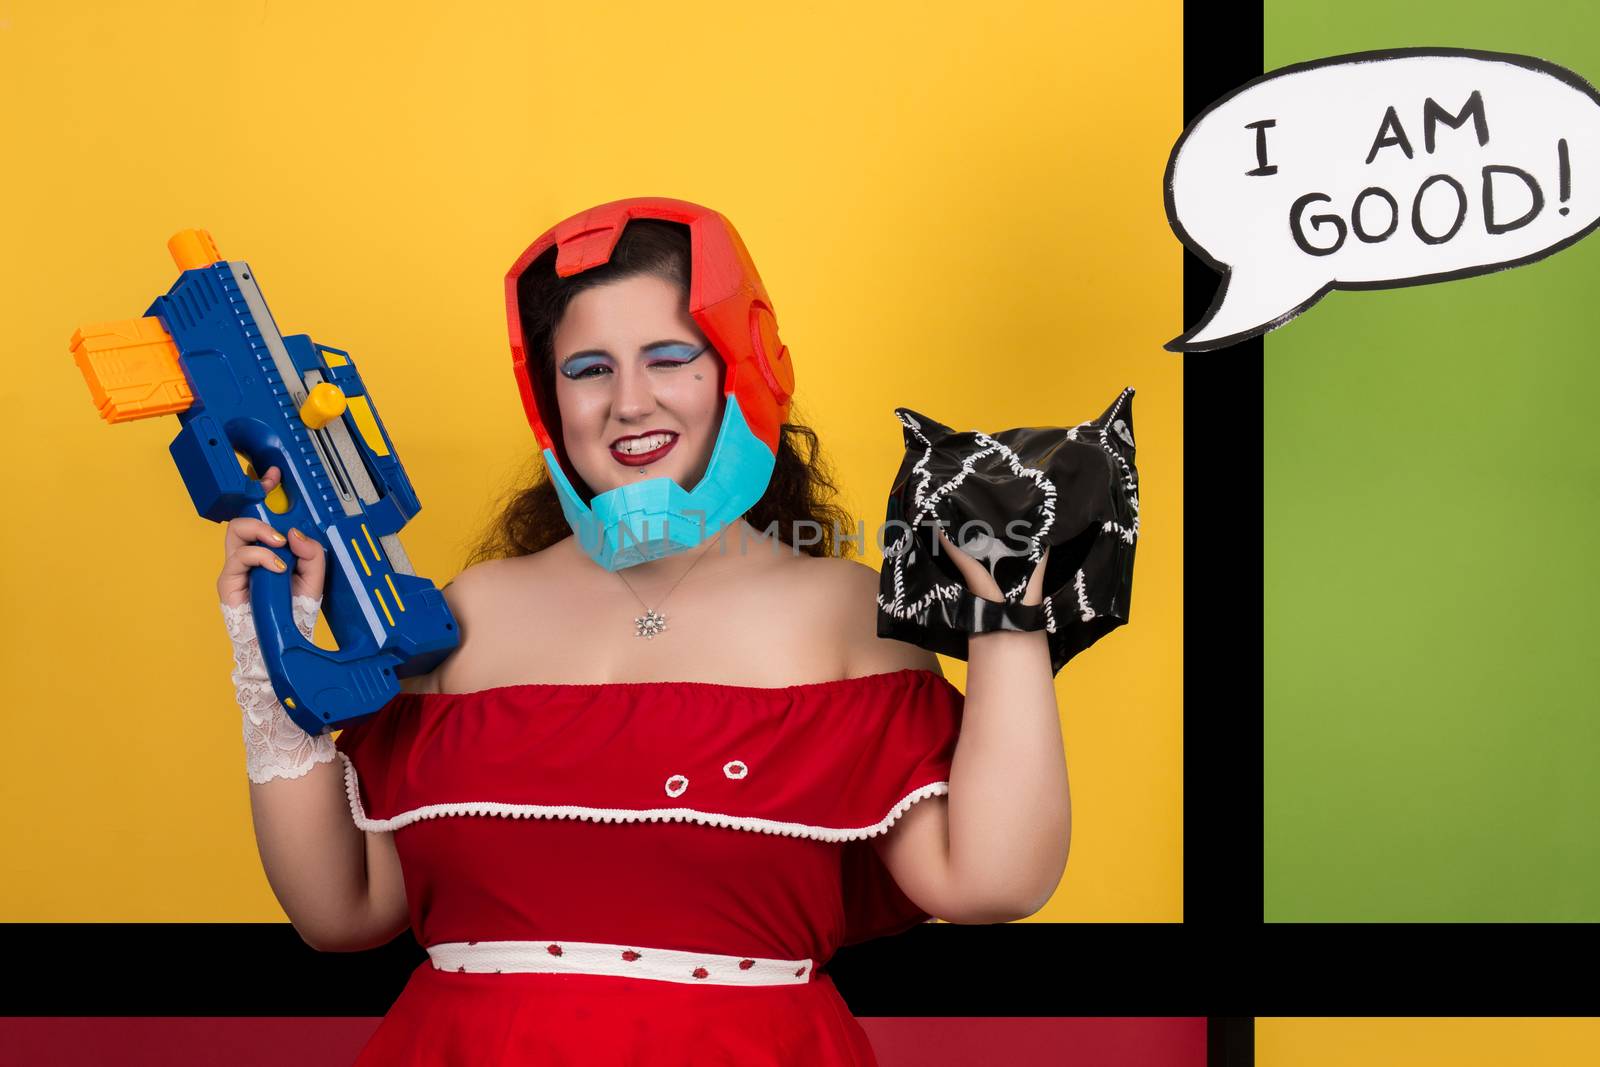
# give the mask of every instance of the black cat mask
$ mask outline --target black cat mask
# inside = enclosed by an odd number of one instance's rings
[[[1075,655],[1128,619],[1138,522],[1138,488],[1131,409],[1132,388],[1126,388],[1098,419],[1069,428],[1018,428],[995,433],[959,432],[906,408],[894,409],[903,427],[906,452],[889,497],[884,533],[884,563],[880,576],[877,633],[965,661],[969,635],[997,630],[1046,631],[1053,674]],[[1006,599],[1002,604],[970,593],[948,552],[937,544],[936,522],[951,542],[987,567]],[[1044,601],[1036,606],[1020,604],[1028,582],[1046,547],[1051,549],[1044,577]]]

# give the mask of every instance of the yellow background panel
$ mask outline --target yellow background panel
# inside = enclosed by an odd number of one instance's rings
[[[1600,1018],[1295,1018],[1257,1018],[1255,1027],[1257,1067],[1532,1067],[1576,1067],[1600,1062]]]
[[[0,112],[10,163],[1,170],[0,328],[5,352],[1,547],[7,611],[0,614],[9,761],[0,782],[0,922],[283,921],[255,851],[228,642],[214,596],[224,531],[197,518],[167,450],[176,416],[109,426],[97,419],[66,342],[80,323],[138,317],[176,278],[164,242],[180,228],[207,228],[225,257],[250,263],[281,329],[352,353],[424,506],[401,536],[418,573],[445,585],[503,494],[538,458],[511,375],[501,279],[527,242],[566,214],[616,197],[665,194],[715,206],[737,225],[769,288],[798,377],[795,418],[815,428],[853,511],[875,529],[904,446],[893,408],[903,404],[961,429],[1073,424],[1099,415],[1124,386],[1134,385],[1142,518],[1133,619],[1058,675],[1076,827],[1067,876],[1038,921],[1178,921],[1181,917],[1181,359],[1159,346],[1181,331],[1181,248],[1165,223],[1159,178],[1181,123],[1181,20],[1178,0],[1113,4],[480,4],[244,2],[48,4],[35,0],[0,6],[0,92],[23,105]]]

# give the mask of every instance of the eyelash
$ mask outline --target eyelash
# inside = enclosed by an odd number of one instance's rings
[[[659,360],[649,364],[653,366],[663,365],[670,366],[682,366],[694,362],[702,353],[698,352],[693,356],[687,359],[673,360]],[[568,376],[570,380],[579,380],[595,376],[589,372],[607,368],[602,364],[596,363],[586,368],[580,373]]]

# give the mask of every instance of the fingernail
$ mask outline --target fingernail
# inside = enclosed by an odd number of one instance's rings
[[[290,536],[296,539],[304,539],[304,535],[299,532],[297,528],[290,528]]]
[[[286,570],[286,566],[283,561],[275,557],[270,561],[270,565],[277,571],[282,572]]]
[[[273,530],[269,536],[274,543],[279,544],[285,544],[286,542],[284,537]]]

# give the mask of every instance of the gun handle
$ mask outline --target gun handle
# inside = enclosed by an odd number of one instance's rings
[[[293,622],[291,572],[279,573],[265,566],[250,569],[250,594],[256,629],[269,679],[287,714],[309,734],[315,735],[330,727],[336,729],[378,711],[399,692],[399,678],[394,672],[400,661],[394,653],[376,649],[362,656],[356,647],[331,653],[303,637]]]

